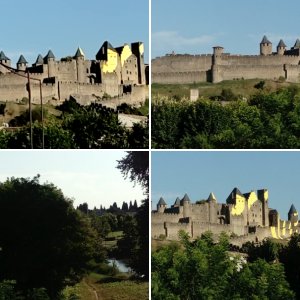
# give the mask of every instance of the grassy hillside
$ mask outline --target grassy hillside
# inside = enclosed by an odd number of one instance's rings
[[[253,94],[257,93],[258,89],[254,87],[257,84],[263,80],[259,79],[253,79],[249,80],[235,80],[225,81],[218,83],[214,84],[205,82],[203,83],[185,84],[152,84],[152,95],[154,98],[167,97],[174,98],[178,100],[182,98],[190,98],[190,89],[199,89],[199,96],[202,97],[207,98],[219,96],[221,95],[223,89],[230,89],[236,96],[245,97],[247,98]],[[265,80],[264,90],[267,92],[273,92],[277,90],[292,85],[289,83],[282,81]],[[300,87],[300,84],[291,84],[299,87]]]
[[[129,274],[125,273],[107,274],[103,274],[101,270],[98,272],[91,273],[84,278],[76,287],[77,295],[83,300],[91,300],[95,299],[108,300],[144,300],[148,299],[149,283],[144,281],[135,280],[131,278]]]

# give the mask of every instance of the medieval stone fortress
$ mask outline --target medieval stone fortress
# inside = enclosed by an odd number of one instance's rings
[[[15,101],[24,97],[28,97],[26,76],[19,76],[18,74],[26,75],[27,72],[31,78],[36,79],[31,81],[31,87],[32,101],[38,103],[40,100],[40,89],[38,79],[42,82],[43,101],[46,102],[52,100],[59,102],[69,98],[72,94],[76,99],[83,100],[83,104],[96,97],[100,98],[104,96],[111,98],[115,97],[120,100],[116,102],[125,102],[131,104],[138,104],[145,101],[148,96],[146,77],[147,67],[144,62],[144,44],[141,42],[132,43],[130,47],[128,44],[115,48],[106,40],[98,51],[94,60],[86,60],[83,50],[79,47],[73,57],[68,56],[59,60],[56,59],[54,54],[50,49],[46,56],[38,55],[35,63],[29,66],[25,57],[21,55],[16,65],[16,70],[11,69],[11,61],[2,50],[0,54],[0,100],[5,101]]]
[[[181,199],[177,198],[172,206],[168,208],[166,203],[161,196],[157,204],[157,210],[152,212],[152,238],[157,238],[162,237],[173,240],[177,240],[179,231],[184,229],[192,238],[196,238],[207,231],[211,231],[214,235],[218,235],[222,232],[226,232],[231,238],[231,243],[241,246],[244,242],[249,241],[259,242],[265,238],[272,237],[278,239],[284,239],[289,237],[294,233],[300,233],[300,225],[298,222],[298,213],[293,204],[288,213],[288,220],[286,221],[281,219],[277,210],[269,208],[269,201],[268,190],[262,189],[243,194],[238,188],[234,188],[226,200],[226,203],[219,203],[212,192],[206,200],[202,200],[192,204],[187,194]]]
[[[273,80],[284,79],[289,82],[300,82],[300,41],[298,38],[293,46],[289,50],[283,40],[280,40],[276,48],[276,52],[273,52],[272,43],[265,35],[260,44],[260,55],[232,55],[228,53],[224,53],[224,48],[220,46],[213,47],[213,54],[193,55],[172,53],[165,56],[156,58],[152,60],[152,83],[174,84],[187,83],[208,82],[217,83],[224,80],[245,79],[252,79],[256,78]]]

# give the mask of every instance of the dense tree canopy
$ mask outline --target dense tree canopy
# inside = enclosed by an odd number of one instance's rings
[[[125,177],[129,177],[131,181],[141,184],[146,193],[146,197],[136,215],[136,219],[128,225],[124,231],[124,238],[121,242],[121,246],[127,249],[130,249],[131,267],[139,274],[144,276],[144,278],[148,278],[149,274],[149,201],[148,197],[149,185],[149,151],[129,151],[125,157],[119,161],[117,167]]]
[[[126,157],[125,157],[119,161],[118,160],[118,164],[117,168],[120,169],[121,173],[123,174],[125,178],[129,177],[130,180],[136,183],[139,183],[148,193],[149,185],[149,152],[147,151],[128,151]]]
[[[297,89],[292,86],[272,93],[268,93],[264,91],[260,91],[251,97],[248,101],[240,100],[227,102],[226,104],[217,101],[205,100],[199,100],[195,102],[162,101],[152,104],[152,147],[157,148],[300,148],[300,98]]]
[[[96,149],[107,148],[133,148],[137,149],[144,148],[148,148],[149,139],[148,136],[148,121],[144,124],[134,124],[133,129],[127,129],[119,122],[117,112],[111,109],[105,107],[100,104],[93,103],[87,106],[82,106],[74,100],[67,100],[59,108],[62,112],[61,118],[49,117],[44,123],[44,134],[45,148],[50,149],[75,148],[88,149],[92,148]],[[8,148],[13,149],[30,148],[30,128],[28,122],[28,111],[12,120],[11,125],[16,126],[24,126],[15,131],[0,131],[0,148],[4,149]],[[34,120],[36,120],[33,125],[33,148],[42,148],[42,125],[40,122],[40,111],[38,108],[33,111]]]
[[[7,280],[15,280],[17,289],[25,295],[32,289],[45,288],[51,298],[55,298],[64,287],[78,282],[86,271],[91,259],[100,259],[101,245],[96,233],[92,228],[89,221],[85,216],[74,209],[70,200],[66,199],[61,191],[50,183],[39,184],[39,175],[32,179],[20,178],[11,178],[0,184],[0,266],[0,281]]]
[[[295,299],[294,294],[290,289],[285,277],[283,266],[279,263],[267,263],[265,260],[259,259],[252,263],[246,261],[240,256],[235,256],[229,252],[229,245],[227,235],[221,235],[219,243],[215,244],[212,239],[211,235],[208,233],[194,241],[190,241],[186,233],[181,232],[181,243],[172,243],[157,250],[152,256],[152,299],[156,300],[173,299],[179,300],[184,299],[196,300],[206,299],[222,299],[226,300],[237,299],[241,300],[256,299],[282,299],[290,300]]]

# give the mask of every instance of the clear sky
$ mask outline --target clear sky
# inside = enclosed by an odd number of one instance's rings
[[[296,0],[283,1],[279,0],[215,0],[211,1],[205,0],[152,0],[152,58],[173,52],[178,53],[200,54],[211,53],[213,46],[223,46],[225,52],[229,52],[235,54],[259,54],[259,44],[265,34],[273,44],[273,51],[274,51],[281,37],[289,48],[293,46],[296,39],[300,37],[299,27],[296,23],[299,18],[300,5],[300,1]]]
[[[173,152],[152,152],[152,172],[151,176],[152,182],[152,207],[156,206],[161,195],[169,205],[173,204],[177,196],[181,198],[187,193],[192,202],[208,198],[210,192],[214,193],[219,203],[225,203],[228,196],[235,186],[243,193],[265,188],[269,190],[269,206],[278,210],[282,219],[287,219],[287,214],[292,203],[300,212],[300,152],[252,152],[243,151],[233,152],[218,152],[220,151],[208,152],[204,151],[198,152],[177,151]]]
[[[78,0],[67,1],[61,0],[31,0],[27,1],[21,0],[1,1],[0,28],[1,33],[0,44],[0,48],[12,61],[14,66],[20,55],[23,54],[29,63],[35,62],[38,54],[46,55],[49,49],[52,50],[57,59],[67,56],[74,55],[78,46],[82,47],[87,59],[95,59],[96,54],[105,40],[107,40],[115,47],[121,46],[126,43],[141,41],[145,42],[145,60],[148,61],[149,41],[149,13],[148,0],[133,0],[125,1],[121,0],[109,1],[90,0],[86,1]]]
[[[62,190],[66,197],[73,198],[75,207],[84,202],[88,203],[92,210],[95,205],[98,209],[101,204],[107,208],[115,202],[120,206],[124,201],[127,202],[137,200],[138,205],[144,197],[140,185],[135,185],[128,180],[124,180],[120,170],[116,168],[118,160],[126,156],[126,152],[117,150],[107,150],[95,151],[91,150],[85,151],[78,150],[74,151],[57,151],[53,150],[49,151],[28,151],[24,150],[18,151],[6,151],[2,150],[0,157],[0,181],[2,182],[9,177],[19,177],[32,178],[38,174],[41,175],[40,182],[42,183],[47,181],[53,183]]]

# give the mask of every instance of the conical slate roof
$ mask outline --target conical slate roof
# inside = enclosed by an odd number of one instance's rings
[[[10,60],[4,53],[2,50],[0,53],[0,61],[3,60]]]
[[[292,204],[288,213],[289,215],[292,214],[297,213],[297,211],[294,206],[293,204]]]
[[[20,54],[20,57],[17,63],[18,64],[27,64],[28,63],[22,54],[21,56]]]
[[[262,44],[271,44],[271,43],[266,36],[267,35],[264,35],[262,40],[261,43]]]
[[[180,205],[180,199],[181,198],[177,197],[174,203],[174,205]]]
[[[278,44],[278,47],[287,47],[282,39],[281,39]]]
[[[45,58],[44,59],[46,60],[51,58],[55,59],[55,57],[52,51],[50,50],[49,50]]]
[[[85,56],[81,48],[79,46],[76,52],[74,57],[76,58],[79,57],[84,57]]]
[[[43,58],[41,54],[39,54],[36,60],[35,64],[43,64]]]
[[[298,38],[295,43],[294,48],[300,48],[300,41]]]
[[[214,194],[212,193],[210,193],[208,198],[207,201],[216,201],[216,198]]]
[[[161,196],[158,202],[158,205],[166,205],[166,202],[165,201]]]
[[[185,201],[190,202],[190,200],[187,194],[185,194],[181,201],[184,202]]]

